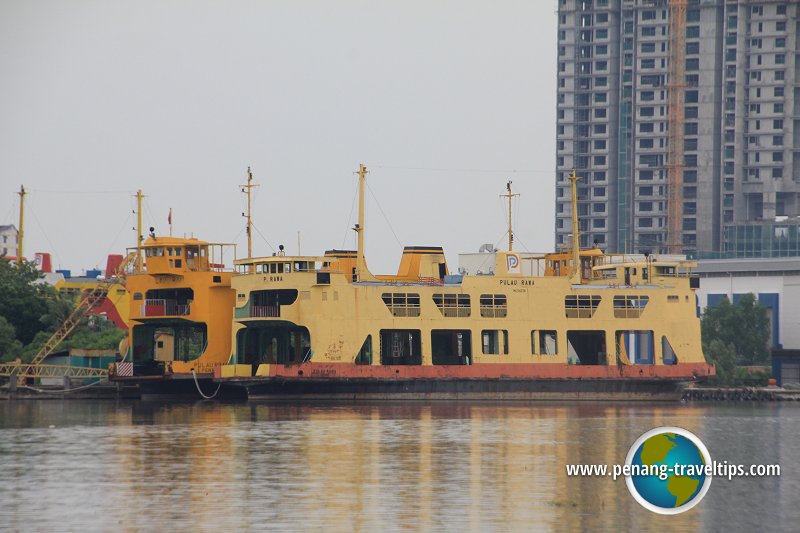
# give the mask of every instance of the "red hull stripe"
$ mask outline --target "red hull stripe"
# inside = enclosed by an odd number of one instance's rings
[[[660,379],[673,380],[714,375],[714,366],[702,363],[689,363],[673,365],[590,366],[572,365],[557,363],[518,364],[504,363],[461,366],[363,366],[346,363],[318,363],[311,362],[298,365],[269,365],[269,377],[296,378],[395,379],[605,379]]]

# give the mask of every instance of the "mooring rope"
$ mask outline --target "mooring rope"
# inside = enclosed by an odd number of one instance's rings
[[[192,373],[197,390],[200,395],[205,399],[211,399],[215,398],[221,387],[221,383],[219,383],[217,388],[213,394],[209,396],[203,393],[201,389],[194,369],[192,369]]]

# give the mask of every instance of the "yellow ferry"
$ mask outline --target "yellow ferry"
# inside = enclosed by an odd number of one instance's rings
[[[122,348],[123,360],[110,367],[110,381],[140,384],[141,395],[177,394],[203,395],[203,388],[210,389],[214,370],[229,361],[231,351],[230,338],[232,314],[235,297],[231,285],[233,270],[231,262],[235,260],[235,245],[202,241],[193,237],[156,236],[152,227],[150,236],[132,251],[138,255],[132,271],[126,275],[127,290],[130,296],[129,305],[130,328],[127,340]]]
[[[405,247],[397,275],[372,275],[364,255],[364,192],[366,169],[362,164],[359,171],[358,249],[354,251],[330,250],[323,256],[293,256],[251,257],[235,261],[237,272],[230,282],[235,296],[230,363],[214,371],[224,393],[269,398],[294,396],[362,398],[621,399],[675,399],[685,383],[715,374],[702,353],[695,290],[699,287],[690,262],[607,255],[597,249],[546,254],[529,260],[539,262],[539,276],[523,274],[521,255],[511,249],[513,232],[509,224],[509,250],[496,253],[493,275],[451,275],[442,249],[434,246]],[[572,173],[573,228],[578,228],[575,192],[576,173]]]

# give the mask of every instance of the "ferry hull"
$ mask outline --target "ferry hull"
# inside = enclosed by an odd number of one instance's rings
[[[150,376],[116,377],[112,381],[128,385],[138,385],[139,397],[144,400],[196,400],[204,398],[201,393],[212,397],[218,388],[218,384],[212,381],[212,374],[198,374],[196,378],[190,374],[172,374],[165,376]]]
[[[712,366],[698,364],[676,365],[672,367],[618,367],[614,366],[580,367],[556,364],[541,364],[531,365],[507,364],[452,367],[364,367],[318,363],[309,363],[301,365],[263,365],[259,370],[260,376],[216,379],[222,386],[221,394],[226,398],[277,399],[427,400],[554,400],[676,401],[680,399],[683,388],[690,382],[701,380],[713,373]]]

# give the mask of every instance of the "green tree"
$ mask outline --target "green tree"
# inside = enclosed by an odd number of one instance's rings
[[[717,382],[728,385],[732,385],[735,379],[736,363],[735,358],[736,348],[731,344],[727,344],[718,339],[713,339],[704,349],[706,357],[716,365]]]
[[[769,356],[768,346],[769,330],[769,319],[766,308],[760,305],[753,294],[745,294],[736,304],[732,304],[724,297],[717,306],[705,308],[701,324],[702,336],[704,352],[711,358],[712,362],[717,362],[712,356],[712,352],[718,354],[723,346],[733,350],[735,364],[744,365],[758,365],[767,364]],[[713,341],[720,341],[713,349],[711,345]]]
[[[21,354],[22,348],[22,344],[17,340],[14,326],[7,321],[5,317],[0,316],[0,362],[8,362],[13,360]]]
[[[48,311],[48,300],[54,296],[55,290],[51,287],[43,283],[36,283],[42,275],[31,262],[21,261],[13,265],[6,259],[0,257],[0,315],[14,328],[16,339],[23,344],[29,344],[38,333],[46,327],[39,319]]]
[[[28,362],[53,333],[74,310],[77,297],[56,291],[53,287],[39,281],[43,275],[29,262],[22,261],[14,265],[0,256],[0,361],[9,361],[19,357]],[[75,329],[58,348],[115,349],[126,333],[115,328],[113,323],[95,317],[83,318]]]

